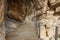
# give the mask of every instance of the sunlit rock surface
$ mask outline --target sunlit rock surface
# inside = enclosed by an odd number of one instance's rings
[[[9,3],[8,7],[8,11],[7,18],[6,20],[4,16],[7,16],[5,15],[4,14],[4,0],[0,0],[0,24],[2,24],[0,27],[0,40],[55,40],[55,32],[56,28],[55,30],[56,26],[58,27],[58,40],[60,40],[60,0],[8,0],[8,5]],[[40,23],[40,25],[38,29],[34,26],[36,26],[35,23],[34,19],[35,15],[37,19],[37,23]],[[38,31],[40,27],[40,35],[39,34],[39,30],[37,34],[36,31],[37,29]],[[39,39],[38,36],[40,36],[40,37]],[[33,14],[36,13],[36,15]]]

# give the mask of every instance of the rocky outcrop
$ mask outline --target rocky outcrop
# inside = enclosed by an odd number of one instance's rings
[[[0,7],[1,5],[0,10],[0,24],[2,24],[0,28],[0,40],[6,40],[4,39],[9,40],[55,40],[55,32],[56,28],[55,30],[56,26],[58,26],[58,39],[60,40],[60,23],[59,25],[60,21],[60,0],[8,0],[8,11],[7,9],[8,13],[8,14],[5,15],[4,12],[4,3],[3,5],[4,1],[5,0],[1,0],[0,3]],[[35,25],[36,22],[41,25],[38,26],[37,24],[37,26]],[[34,19],[36,16],[36,20]],[[41,36],[40,37],[40,38],[37,37]],[[4,18],[4,22],[3,20]],[[37,34],[36,32],[37,30]],[[39,33],[40,31],[40,35]],[[5,16],[7,17],[4,17]],[[5,19],[6,18],[8,19]]]

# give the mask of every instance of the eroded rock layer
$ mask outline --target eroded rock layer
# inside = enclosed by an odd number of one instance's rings
[[[58,40],[60,40],[60,0],[8,0],[8,11],[7,9],[8,12],[5,16],[4,12],[5,14],[4,7],[4,0],[0,0],[0,24],[2,24],[0,27],[0,33],[1,37],[0,35],[0,40],[55,40],[55,31],[57,26],[58,28]],[[36,16],[36,20],[35,18]],[[40,35],[40,39],[39,37]]]

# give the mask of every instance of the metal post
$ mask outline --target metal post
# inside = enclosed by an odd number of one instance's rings
[[[55,40],[58,40],[58,28],[59,22],[59,18],[58,18],[56,23],[55,34]]]
[[[8,4],[7,0],[4,0],[4,9],[5,15],[4,15],[6,18],[8,11]]]
[[[58,17],[56,24],[55,31],[55,40],[58,40],[58,27],[60,23],[60,21]]]
[[[35,8],[34,10],[34,17],[33,21],[34,19],[34,24],[36,29],[36,33],[38,33],[38,29],[37,25],[38,27],[36,17]]]
[[[40,38],[40,23],[38,23],[38,26],[39,30],[38,28],[39,33],[38,34],[38,38]]]
[[[5,31],[7,31],[6,26],[7,28],[7,20],[8,8],[8,2],[7,1],[9,0],[4,0],[4,18],[5,28],[6,30]],[[6,33],[8,32],[4,32]]]
[[[35,24],[36,32],[38,36],[39,39],[40,37],[40,25],[41,24],[37,23],[36,17],[34,20],[35,23],[33,24]]]
[[[55,30],[55,40],[58,40],[58,27],[56,27]]]
[[[38,38],[40,38],[40,25],[37,21],[35,10],[34,8],[34,20],[33,18],[35,27],[36,30],[36,34],[38,35]]]

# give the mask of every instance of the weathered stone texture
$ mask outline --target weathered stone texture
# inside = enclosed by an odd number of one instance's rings
[[[58,27],[58,39],[60,40],[60,0],[27,0],[29,1],[25,0],[8,0],[8,5],[9,3],[8,7],[9,9],[8,10],[8,14],[6,15],[7,17],[7,19],[5,19],[4,18],[5,14],[4,16],[4,3],[3,5],[4,1],[5,0],[1,0],[0,3],[0,24],[2,24],[2,26],[0,28],[0,40],[55,40],[54,36],[55,38],[55,29],[57,25]],[[39,32],[37,33],[36,34],[36,29],[37,29],[34,24],[35,22],[34,23],[34,19],[35,15],[37,19],[37,23],[41,23],[40,24],[39,28],[40,27],[40,36],[39,34],[40,38],[38,38],[38,34]],[[36,15],[33,14],[36,13]],[[3,18],[4,20],[3,22]]]

